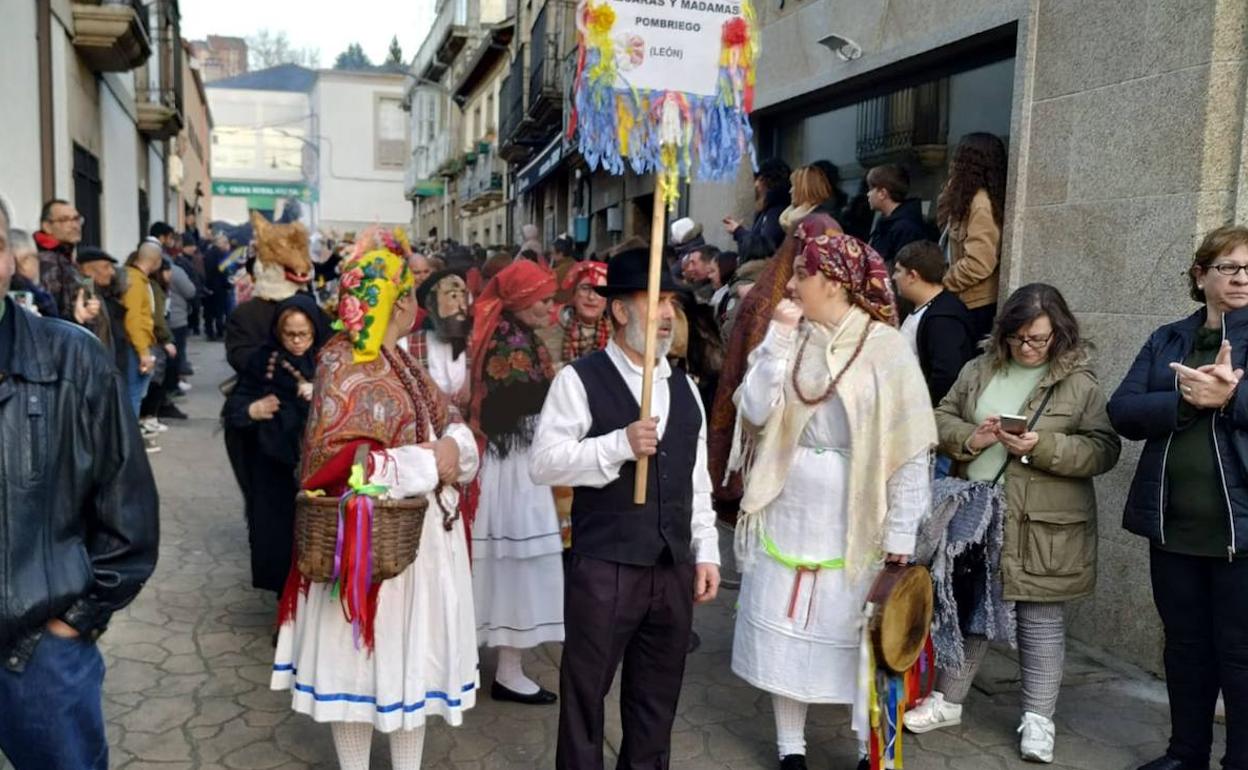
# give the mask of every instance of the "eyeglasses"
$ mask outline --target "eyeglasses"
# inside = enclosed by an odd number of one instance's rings
[[[81,226],[85,223],[86,219],[83,215],[77,215],[75,216],[63,216],[47,220],[49,223],[58,225],[63,224],[76,223]]]
[[[1042,336],[1029,336],[1009,335],[1005,337],[1007,344],[1013,347],[1017,347],[1026,346],[1038,351],[1047,346],[1053,337],[1052,332],[1048,335]]]
[[[1242,270],[1248,277],[1248,264],[1222,263],[1211,265],[1205,267],[1206,271],[1213,270],[1223,276],[1229,277],[1233,277]]]
[[[297,331],[295,332],[282,332],[283,339],[285,339],[298,342],[312,339],[313,335],[311,332],[301,331]]]

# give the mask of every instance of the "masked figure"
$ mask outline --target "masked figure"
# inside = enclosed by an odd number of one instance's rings
[[[425,316],[422,326],[400,342],[425,369],[441,391],[461,409],[468,406],[468,364],[467,347],[472,324],[469,312],[469,296],[464,273],[454,270],[443,270],[429,276],[416,291],[416,297]]]

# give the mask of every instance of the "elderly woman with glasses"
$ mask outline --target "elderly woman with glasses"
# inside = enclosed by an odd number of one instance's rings
[[[1106,400],[1091,369],[1088,352],[1077,322],[1059,291],[1047,284],[1031,284],[1018,289],[1003,306],[984,354],[968,363],[935,412],[941,451],[956,460],[955,475],[966,480],[1004,484],[1005,517],[999,555],[989,554],[989,563],[1000,563],[999,578],[1003,600],[1015,603],[1022,684],[1021,755],[1024,760],[1052,763],[1055,738],[1054,716],[1062,678],[1065,644],[1064,605],[1093,593],[1096,576],[1097,520],[1093,478],[1110,470],[1117,462],[1121,444],[1106,414]],[[989,644],[984,637],[967,635],[962,670],[942,670],[934,693],[904,717],[906,727],[917,734],[960,723],[964,701]]]
[[[1125,507],[1124,528],[1149,539],[1153,595],[1165,632],[1164,662],[1170,703],[1172,730],[1167,754],[1143,766],[1142,770],[1204,770],[1209,767],[1215,704],[1220,690],[1226,703],[1227,769],[1248,769],[1248,733],[1242,723],[1248,711],[1248,559],[1239,558],[1248,553],[1248,394],[1240,386],[1248,343],[1248,227],[1227,225],[1210,232],[1197,250],[1188,275],[1190,295],[1204,305],[1186,318],[1160,327],[1149,338],[1108,405],[1112,424],[1124,438],[1145,442]]]

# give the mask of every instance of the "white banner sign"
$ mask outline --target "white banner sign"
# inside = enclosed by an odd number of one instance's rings
[[[678,91],[703,96],[715,96],[718,87],[720,54],[724,23],[741,15],[741,4],[729,0],[606,0],[617,15],[611,33],[620,88],[626,89]]]

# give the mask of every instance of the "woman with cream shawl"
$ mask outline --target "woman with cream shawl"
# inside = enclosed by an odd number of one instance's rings
[[[808,703],[850,704],[862,755],[868,730],[864,601],[874,577],[885,560],[905,563],[913,552],[916,529],[930,502],[928,453],[937,435],[920,367],[895,328],[896,311],[883,260],[863,242],[843,234],[829,215],[815,214],[802,219],[793,235],[797,246],[788,300],[779,302],[763,344],[751,354],[750,367],[735,397],[739,412],[738,437],[730,466],[745,470],[745,489],[738,526],[737,549],[743,575],[732,662],[734,673],[773,695],[781,769],[802,770],[806,767],[804,730]]]

